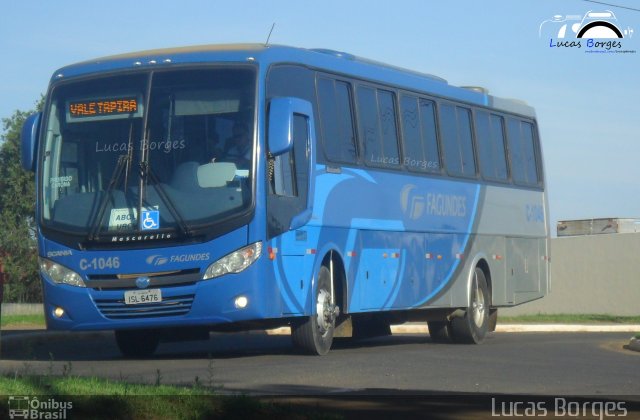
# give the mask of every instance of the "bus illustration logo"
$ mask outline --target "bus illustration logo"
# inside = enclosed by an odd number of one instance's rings
[[[160,228],[159,219],[159,210],[142,210],[142,216],[140,220],[140,229],[143,231],[152,230],[156,230]]]
[[[63,420],[67,418],[68,412],[73,409],[73,402],[67,401],[59,401],[53,398],[49,398],[43,401],[38,397],[18,396],[9,396],[8,401],[9,419],[59,419]]]
[[[30,401],[29,397],[23,396],[10,396],[8,400],[9,416],[10,419],[15,419],[22,418],[26,419],[29,415],[29,405]]]
[[[609,10],[601,12],[588,11],[585,15],[563,15],[559,14],[555,15],[550,19],[544,20],[539,27],[539,37],[549,37],[553,39],[614,39],[631,38],[635,30],[627,26],[626,28],[621,27],[614,13]]]

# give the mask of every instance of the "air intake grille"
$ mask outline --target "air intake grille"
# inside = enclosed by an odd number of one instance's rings
[[[163,297],[162,302],[145,304],[131,305],[124,304],[124,299],[96,299],[95,302],[101,313],[106,317],[112,319],[131,319],[157,317],[178,316],[185,315],[190,311],[194,298],[194,294],[169,297]]]

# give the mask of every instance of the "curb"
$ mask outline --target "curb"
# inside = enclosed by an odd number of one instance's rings
[[[640,332],[640,325],[606,325],[562,324],[504,324],[497,326],[496,332],[514,333],[521,332],[636,332]],[[391,332],[394,334],[428,334],[428,328],[426,324],[422,323],[408,323],[399,325],[391,325]],[[290,335],[290,327],[282,327],[265,331],[269,335]],[[640,349],[640,340],[637,340],[636,344]]]
[[[640,325],[630,324],[619,324],[615,325],[605,324],[603,325],[593,324],[588,325],[582,324],[505,324],[503,325],[498,325],[496,331],[499,332],[629,332],[636,333],[640,331]]]
[[[497,326],[496,331],[500,333],[543,332],[627,332],[636,333],[640,332],[640,325],[633,324],[613,325],[605,325],[563,324],[505,324]],[[18,337],[31,336],[35,338],[44,336],[50,339],[55,339],[61,337],[66,337],[69,333],[78,334],[104,334],[106,331],[92,331],[80,332],[58,331],[48,331],[44,329],[31,329],[27,330],[2,330],[2,341]],[[405,323],[407,324],[391,325],[391,332],[394,334],[429,334],[427,323]],[[263,330],[267,335],[291,335],[290,327],[281,327],[279,328]],[[640,351],[640,339],[632,338],[628,348],[638,351]]]

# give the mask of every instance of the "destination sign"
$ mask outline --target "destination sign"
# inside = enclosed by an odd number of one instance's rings
[[[68,122],[107,119],[114,119],[130,117],[137,117],[142,115],[142,105],[138,96],[124,96],[114,98],[94,99],[72,100],[67,102],[66,113]]]

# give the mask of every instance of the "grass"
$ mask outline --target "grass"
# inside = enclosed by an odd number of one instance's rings
[[[68,414],[75,418],[110,419],[115,418],[138,419],[189,419],[212,418],[279,419],[283,418],[306,419],[327,419],[340,418],[331,414],[316,412],[309,409],[283,404],[265,402],[246,396],[230,396],[216,395],[212,389],[198,385],[183,387],[164,385],[142,385],[96,378],[88,378],[68,376],[59,377],[49,376],[15,375],[14,377],[0,376],[0,397],[0,408],[0,412],[8,412],[8,396],[27,396],[43,401],[53,400],[72,404]]]
[[[45,326],[45,321],[44,314],[37,314],[33,315],[4,315],[1,317],[0,326],[2,328],[19,328],[22,326],[31,326],[29,327],[38,326],[44,328]]]
[[[640,316],[620,316],[604,314],[536,314],[538,315],[504,316],[499,316],[499,323],[551,323],[574,324],[640,324]]]

